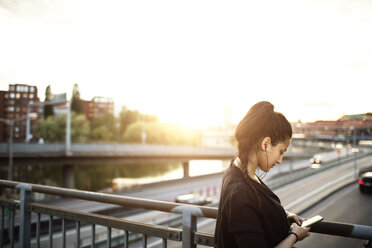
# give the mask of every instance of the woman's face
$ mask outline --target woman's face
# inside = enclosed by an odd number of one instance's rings
[[[267,172],[277,164],[281,164],[281,163],[283,159],[283,155],[287,150],[290,144],[290,139],[285,140],[287,141],[281,142],[280,142],[274,146],[269,143],[267,144],[266,149],[267,150],[263,149],[259,156],[259,167],[262,171]]]

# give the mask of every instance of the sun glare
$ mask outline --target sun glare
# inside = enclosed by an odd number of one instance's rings
[[[219,125],[223,124],[223,114],[224,116],[223,108],[219,109],[215,108],[208,108],[207,106],[199,105],[192,105],[187,103],[185,104],[176,104],[176,107],[172,107],[172,103],[168,106],[160,107],[158,109],[154,109],[153,113],[158,116],[159,120],[162,122],[166,122],[173,123],[191,128],[197,129],[204,128],[211,126]]]

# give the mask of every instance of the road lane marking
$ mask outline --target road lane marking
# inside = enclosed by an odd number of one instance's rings
[[[344,191],[331,201],[326,204],[322,205],[318,210],[317,212],[322,212],[341,198],[345,197],[345,195],[347,195],[351,192],[355,190],[355,188],[353,187],[349,188],[348,190]]]
[[[353,176],[355,172],[351,172],[333,181],[329,182],[325,184],[313,191],[305,195],[290,203],[285,206],[286,209],[289,209],[293,207],[319,193],[335,184],[340,182],[344,180]]]

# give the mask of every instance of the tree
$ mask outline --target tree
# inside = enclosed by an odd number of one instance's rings
[[[90,135],[90,139],[91,141],[106,142],[112,141],[113,137],[114,137],[112,133],[106,126],[100,126],[93,129],[91,129]]]
[[[119,134],[122,135],[124,134],[129,125],[138,121],[142,121],[148,123],[153,122],[157,122],[158,120],[157,116],[153,115],[141,114],[139,111],[135,110],[130,110],[128,109],[124,106],[121,111],[119,117],[119,123],[120,125],[119,130]]]
[[[82,100],[80,98],[80,93],[79,89],[78,84],[74,84],[73,89],[71,101],[71,110],[78,114],[82,113]]]
[[[111,141],[116,141],[118,140],[117,133],[117,129],[116,125],[117,121],[115,117],[112,113],[106,113],[105,115],[94,117],[90,120],[90,140],[93,141],[102,141],[106,142]]]
[[[72,113],[71,120],[71,141],[74,142],[85,142],[88,140],[89,134],[89,123],[86,119],[86,117],[82,114],[78,114]]]
[[[38,138],[42,138],[46,142],[52,143],[57,142],[61,142],[65,140],[66,120],[66,115],[59,115],[55,116],[51,116],[46,119],[42,119],[38,121],[38,123],[32,128],[34,128],[34,132]]]
[[[34,127],[34,131],[38,138],[43,138],[45,142],[53,143],[56,142],[64,142],[66,135],[66,114],[61,114],[56,116],[51,116],[46,119],[39,120],[39,121]],[[72,142],[83,142],[87,141],[89,133],[89,124],[84,115],[81,114],[79,115],[73,112],[71,116],[71,138]]]
[[[130,110],[128,109],[124,106],[121,111],[119,117],[119,123],[120,125],[119,130],[120,134],[124,134],[125,132],[125,131],[129,125],[139,120],[140,118],[140,113],[136,110],[137,111]]]
[[[44,112],[43,110],[44,115],[44,119],[46,119],[50,116],[54,116],[54,110],[53,105],[44,105]],[[45,100],[44,102],[52,101],[53,96],[52,94],[51,87],[52,86],[48,85],[45,92]]]

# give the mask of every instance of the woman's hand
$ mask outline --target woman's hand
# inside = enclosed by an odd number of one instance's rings
[[[298,237],[298,241],[302,240],[310,235],[310,227],[305,228],[297,225],[296,223],[293,223],[290,228],[290,232],[292,232],[296,233]]]
[[[293,213],[286,211],[287,215],[287,218],[290,223],[295,223],[299,226],[301,226],[302,222],[306,220],[305,219]]]

